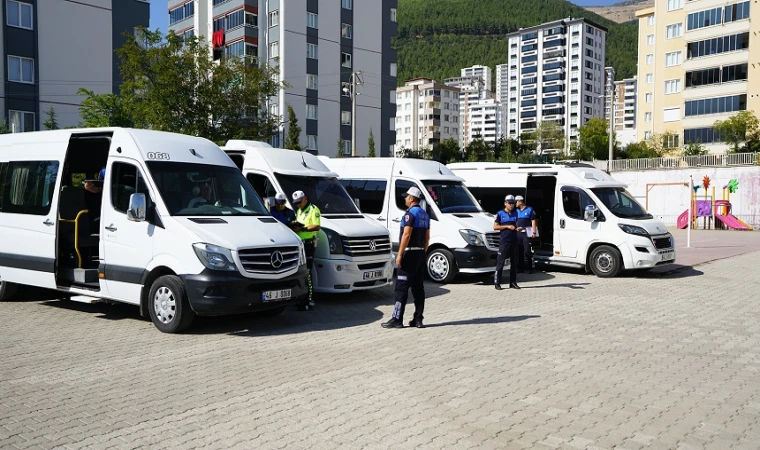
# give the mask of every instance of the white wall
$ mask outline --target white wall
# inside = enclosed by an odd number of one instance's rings
[[[56,112],[60,128],[77,125],[80,121],[79,108],[82,98],[75,94],[80,87],[85,87],[97,93],[108,93],[112,91],[112,33],[111,4],[110,0],[82,0],[78,2],[52,1],[37,2],[39,57],[40,123],[46,120],[45,111],[52,105]],[[60,21],[65,17],[65,25]]]
[[[710,186],[706,193],[712,194],[712,186],[715,186],[716,199],[722,199],[722,187],[732,179],[738,179],[738,191],[730,196],[733,214],[756,228],[760,228],[760,167],[756,166],[747,167],[719,168],[695,168],[672,170],[626,172],[612,172],[613,178],[627,184],[628,190],[645,207],[647,199],[647,184],[662,183],[689,183],[689,175],[693,176],[695,185],[701,185],[705,176],[710,177]],[[648,195],[648,209],[651,214],[662,219],[667,224],[675,224],[679,215],[688,208],[689,195],[687,186],[659,185],[651,188]],[[699,201],[704,199],[705,189],[700,188],[697,193]]]

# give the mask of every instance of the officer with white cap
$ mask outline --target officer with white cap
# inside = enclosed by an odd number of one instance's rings
[[[494,223],[493,229],[500,232],[500,245],[497,260],[497,265],[494,280],[495,287],[498,291],[502,289],[501,284],[502,273],[506,258],[510,258],[510,281],[509,288],[514,289],[520,289],[516,282],[519,245],[517,234],[517,218],[518,218],[515,206],[515,198],[512,194],[505,197],[505,208],[497,213]]]
[[[314,309],[315,305],[313,297],[313,288],[311,272],[315,253],[316,243],[316,236],[321,224],[320,211],[317,206],[310,203],[306,195],[303,191],[299,190],[292,194],[292,203],[297,209],[294,229],[303,242],[307,260],[307,265],[309,272],[307,279],[307,283],[309,291],[308,298],[297,308],[301,311],[309,311]]]
[[[395,288],[395,304],[393,314],[390,320],[382,324],[382,328],[403,328],[403,318],[410,288],[414,297],[415,310],[413,318],[408,325],[423,329],[423,314],[425,302],[424,283],[423,285],[425,260],[430,238],[430,218],[426,211],[418,205],[423,195],[419,188],[412,185],[405,194],[405,202],[408,209],[402,218],[401,224],[398,253],[396,261],[397,273]]]
[[[270,210],[270,214],[274,217],[279,221],[284,224],[292,227],[296,219],[295,217],[295,213],[286,206],[287,197],[282,193],[277,193],[275,197],[275,206]]]
[[[519,257],[519,262],[518,269],[523,272],[525,268],[525,261],[527,258],[529,274],[533,272],[533,255],[529,238],[535,238],[537,230],[536,227],[536,214],[532,207],[526,205],[523,196],[519,195],[515,197],[518,217],[517,221],[518,231],[518,237],[520,249],[518,253]]]

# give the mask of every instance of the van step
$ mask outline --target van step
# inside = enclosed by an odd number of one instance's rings
[[[101,300],[99,298],[82,295],[76,295],[78,296],[74,296],[70,297],[70,300],[73,301],[81,303],[86,303],[90,304],[95,303]]]
[[[64,280],[79,284],[93,284],[97,285],[99,282],[98,273],[98,269],[65,268],[61,268],[59,271],[59,277]]]

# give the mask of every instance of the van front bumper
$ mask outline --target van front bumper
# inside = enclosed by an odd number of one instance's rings
[[[391,283],[393,276],[394,259],[390,254],[385,258],[358,261],[343,259],[330,259],[314,258],[314,291],[321,293],[348,293],[354,291],[372,289],[387,286]],[[370,277],[365,280],[365,274]],[[375,276],[380,272],[380,276]]]
[[[469,273],[474,274],[494,272],[496,268],[497,258],[497,251],[491,250],[483,246],[476,246],[468,245],[465,247],[452,249],[460,273]]]
[[[184,275],[180,276],[185,285],[190,305],[192,309],[196,314],[204,316],[212,316],[264,311],[280,307],[308,294],[306,278],[308,272],[306,266],[302,265],[295,274],[278,280],[266,280],[247,278],[236,272],[225,272],[206,270],[196,275]],[[262,293],[268,291],[277,291],[291,289],[291,295],[287,299],[271,301],[262,301]]]
[[[661,236],[654,236],[651,238],[640,236],[631,237],[625,246],[627,252],[621,252],[623,255],[625,269],[633,270],[638,269],[646,269],[661,265],[670,264],[675,263],[676,254],[671,235],[663,235]],[[668,237],[671,241],[671,246],[668,248],[656,248],[651,239],[664,239]]]

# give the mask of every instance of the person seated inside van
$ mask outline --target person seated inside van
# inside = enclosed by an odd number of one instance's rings
[[[88,179],[84,180],[85,201],[88,212],[88,216],[90,220],[90,229],[92,234],[99,234],[98,231],[99,220],[101,213],[103,190],[103,184],[105,176],[105,167],[92,179]]]
[[[211,196],[212,198],[211,181],[209,180],[205,180],[200,182],[195,186],[193,188],[193,194],[195,197],[189,201],[188,208],[193,208],[201,206],[205,204],[212,203]]]

